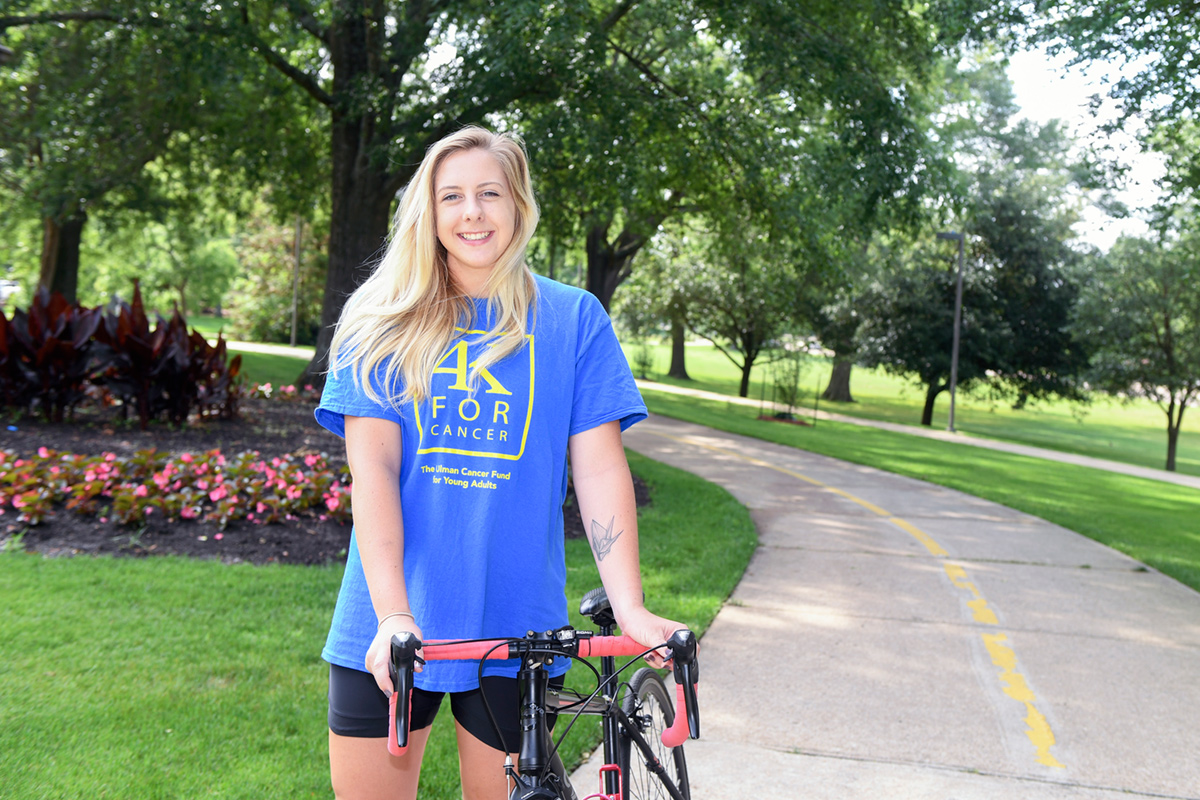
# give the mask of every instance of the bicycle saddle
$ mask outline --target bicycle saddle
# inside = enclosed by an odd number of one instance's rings
[[[592,618],[595,623],[599,624],[595,617],[597,615],[607,613],[611,616],[611,606],[604,587],[599,587],[586,593],[581,600],[580,605],[580,615],[587,617]]]

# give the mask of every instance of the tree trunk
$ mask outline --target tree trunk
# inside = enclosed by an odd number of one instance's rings
[[[388,234],[396,174],[388,171],[387,164],[374,161],[370,155],[381,152],[376,137],[376,123],[369,111],[334,104],[331,141],[331,210],[328,264],[319,331],[314,356],[297,381],[323,387],[334,329],[348,297],[370,274]],[[330,27],[330,57],[333,67],[333,96],[348,97],[361,90],[355,83],[370,72],[366,22],[362,14],[352,15]],[[416,170],[416,164],[407,168],[409,175]]]
[[[685,359],[685,334],[686,330],[682,320],[676,316],[671,317],[671,360],[667,376],[685,380],[691,380],[686,370]]]
[[[611,300],[616,288],[631,274],[633,259],[646,240],[624,231],[613,242],[609,242],[607,236],[609,225],[597,223],[589,229],[586,241],[587,263],[586,289],[599,298],[606,311],[610,309]]]
[[[927,386],[926,396],[921,421],[921,425],[926,426],[931,426],[934,407],[937,396],[942,392],[945,387],[934,382]]]
[[[746,398],[748,394],[752,368],[754,359],[747,355],[744,358],[741,370],[741,377],[739,387],[739,397]]]
[[[77,299],[78,275],[80,260],[80,249],[82,234],[87,218],[86,212],[81,212],[61,222],[53,217],[44,217],[43,222],[43,242],[38,285],[52,292],[60,292],[69,302],[75,303]]]
[[[188,313],[187,309],[186,290],[188,279],[182,279],[178,288],[179,296],[179,313],[186,319]]]
[[[1166,464],[1165,469],[1172,472],[1176,471],[1177,444],[1182,421],[1183,411],[1186,406],[1185,402],[1178,405],[1178,414],[1176,414],[1176,404],[1173,399],[1168,407],[1168,440]]]
[[[849,403],[855,402],[851,394],[850,385],[850,379],[853,363],[849,360],[839,360],[835,355],[832,373],[827,387],[822,395],[822,399],[838,402]]]
[[[365,167],[361,144],[352,136],[335,130],[333,154],[333,190],[332,194],[328,264],[321,317],[321,325],[316,344],[314,356],[299,379],[299,383],[323,386],[328,365],[329,351],[335,327],[348,297],[371,273],[388,234],[392,196],[386,189],[381,169],[374,174]]]

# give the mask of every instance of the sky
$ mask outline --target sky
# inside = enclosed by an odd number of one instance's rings
[[[1066,68],[1066,56],[1051,57],[1043,51],[1019,52],[1011,58],[1008,72],[1022,116],[1043,124],[1054,118],[1062,119],[1081,141],[1099,135],[1116,147],[1124,147],[1123,158],[1130,166],[1126,188],[1116,196],[1133,209],[1150,205],[1158,195],[1154,181],[1163,174],[1161,162],[1156,156],[1141,153],[1136,139],[1129,132],[1110,136],[1097,133],[1102,119],[1116,117],[1116,105],[1108,100],[1100,109],[1101,120],[1092,117],[1088,105],[1091,95],[1105,93],[1102,76],[1116,77],[1118,67],[1106,64],[1093,64],[1087,71],[1081,67]],[[1106,251],[1120,234],[1139,235],[1147,232],[1147,224],[1140,218],[1114,219],[1093,206],[1085,212],[1083,221],[1075,228],[1081,239]]]

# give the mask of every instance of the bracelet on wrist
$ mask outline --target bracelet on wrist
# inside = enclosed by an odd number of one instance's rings
[[[411,612],[405,611],[398,611],[387,614],[378,621],[377,630],[387,620],[393,617],[402,616],[410,618],[415,622],[415,617]]]

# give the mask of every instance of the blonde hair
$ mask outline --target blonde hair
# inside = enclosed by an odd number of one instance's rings
[[[437,238],[434,181],[439,168],[452,154],[480,149],[494,156],[505,174],[516,205],[515,226],[512,239],[489,276],[484,290],[494,322],[483,338],[497,340],[472,364],[471,387],[476,387],[480,373],[524,345],[529,314],[535,303],[536,285],[525,261],[526,249],[539,219],[525,152],[517,139],[471,125],[433,144],[404,192],[392,224],[389,245],[371,276],[348,298],[330,346],[330,373],[344,367],[352,369],[356,384],[375,402],[386,402],[397,408],[406,401],[421,402],[429,396],[434,370],[456,337],[475,321],[475,304],[454,283],[448,267],[446,250]],[[380,378],[388,397],[381,397],[370,377],[386,359],[390,359]],[[403,392],[391,394],[397,374],[403,379]]]

